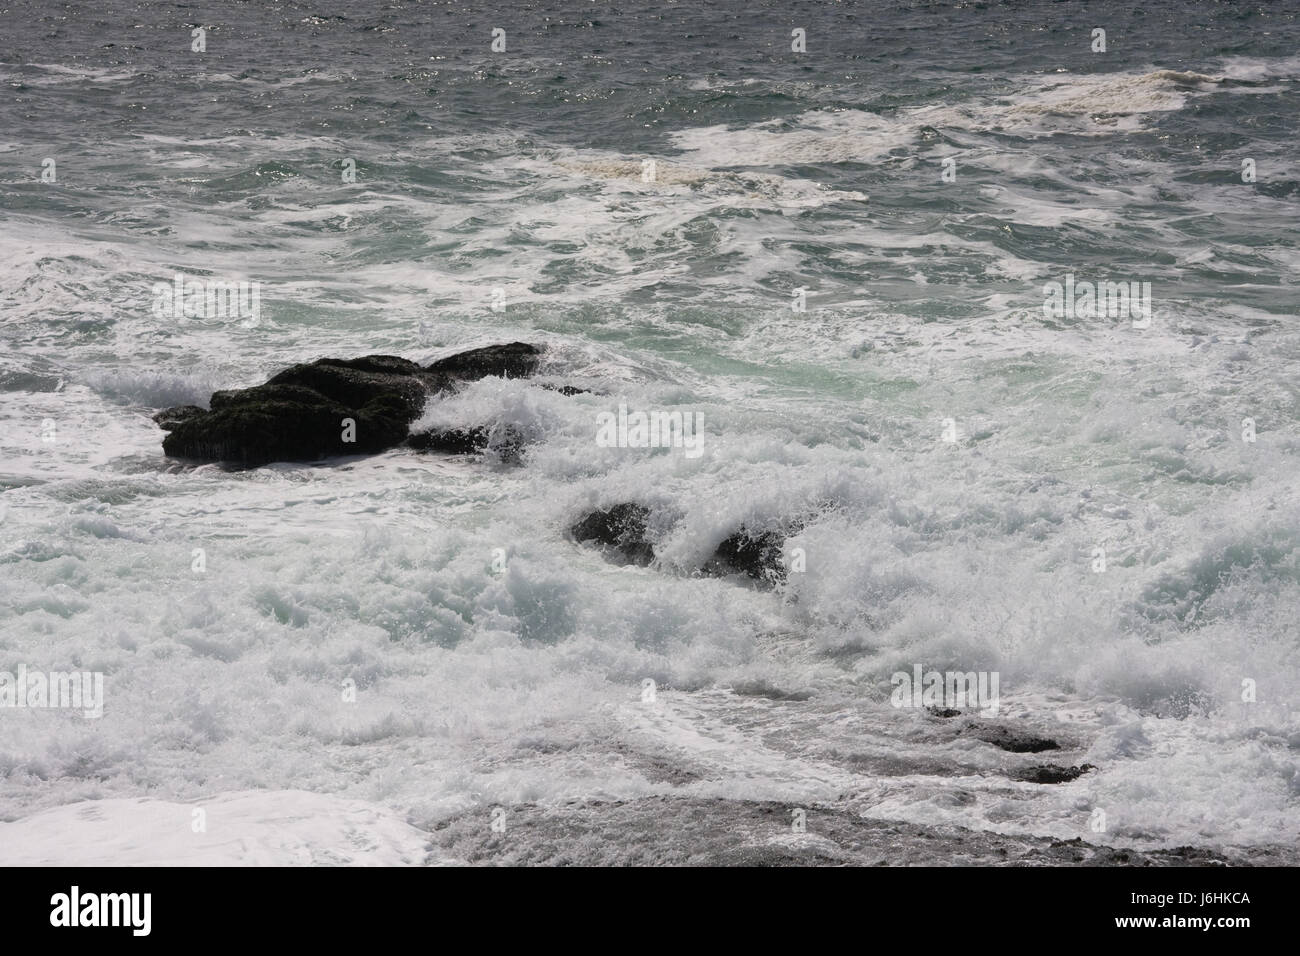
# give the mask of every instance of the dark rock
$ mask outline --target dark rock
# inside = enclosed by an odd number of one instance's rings
[[[591,390],[569,385],[559,386],[551,384],[541,384],[541,388],[554,391],[569,397],[580,394],[594,394]]]
[[[1054,740],[1001,724],[990,723],[982,718],[963,728],[963,732],[1012,753],[1034,753],[1060,749],[1060,745]]]
[[[699,570],[703,573],[717,576],[741,574],[769,583],[786,579],[783,550],[784,538],[779,532],[769,531],[752,534],[743,528],[719,544],[709,561]],[[613,548],[627,560],[640,565],[649,564],[654,558],[653,548],[646,538],[646,521],[650,510],[633,503],[623,503],[605,511],[595,511],[571,528],[571,533],[578,542],[594,541]]]
[[[174,457],[255,465],[278,461],[309,461],[334,456],[376,453],[407,441],[410,423],[419,417],[429,396],[455,387],[461,381],[493,374],[527,374],[536,366],[540,348],[520,343],[491,346],[448,358],[426,369],[401,357],[376,355],[347,360],[327,358],[285,369],[258,387],[214,392],[208,411],[188,406],[159,413],[158,423],[171,431],[163,440],[164,453]],[[464,439],[473,445],[471,428]],[[349,419],[354,425],[345,431],[344,421]]]
[[[198,406],[192,405],[184,405],[169,408],[158,412],[151,418],[164,430],[171,430],[184,421],[199,415],[206,414],[206,410]]]
[[[452,381],[428,375],[417,364],[391,356],[370,356],[351,360],[325,359],[293,366],[275,375],[265,384],[245,389],[214,392],[208,412],[187,417],[176,423],[162,444],[168,456],[255,465],[276,461],[304,461],[339,455],[376,453],[404,441],[411,421],[420,415],[429,392],[450,386]],[[355,423],[345,437],[345,419]]]
[[[939,718],[947,719],[959,716],[963,713],[959,710],[948,708],[940,708],[932,706],[925,709],[933,716]]]
[[[488,446],[490,428],[480,426],[467,428],[455,428],[429,431],[411,434],[406,443],[411,448],[422,451],[433,451],[451,454],[472,454],[480,452]]]
[[[403,404],[388,398],[369,403],[359,411],[318,396],[313,401],[267,398],[245,403],[238,402],[180,423],[163,439],[164,453],[173,457],[254,465],[280,461],[309,461],[331,456],[378,453],[405,439],[409,422]]]
[[[518,464],[522,462],[522,451],[527,442],[526,436],[513,425],[477,426],[465,428],[435,429],[410,435],[405,444],[414,449],[452,454],[476,454],[491,450],[505,463]]]
[[[648,508],[632,503],[621,503],[607,510],[593,512],[570,528],[574,539],[581,543],[593,541],[613,549],[629,563],[647,566],[654,558],[653,548],[647,539],[647,522],[650,512]]]
[[[703,570],[710,574],[742,573],[752,578],[769,582],[785,580],[786,572],[782,550],[785,536],[773,531],[766,531],[755,534],[742,528],[721,542],[712,557]]]
[[[414,417],[418,416],[430,391],[448,387],[454,383],[444,377],[427,375],[417,364],[398,357],[377,355],[348,360],[322,359],[311,363],[292,366],[269,379],[265,386],[293,386],[314,391],[342,404],[360,408],[377,398],[392,397],[404,402]]]
[[[1089,771],[1097,769],[1093,764],[1066,767],[1053,765],[1040,765],[1013,771],[1010,775],[1012,779],[1039,784],[1057,784],[1072,781]]]
[[[449,375],[464,380],[476,380],[491,376],[512,377],[526,377],[536,372],[543,349],[520,341],[501,345],[494,345],[466,351],[434,362],[425,368],[430,372]]]

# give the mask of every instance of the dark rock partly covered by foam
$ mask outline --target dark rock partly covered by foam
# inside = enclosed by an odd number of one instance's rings
[[[961,716],[962,711],[950,708],[943,708],[931,706],[926,708],[927,713],[934,717],[942,719],[950,719],[956,717]]]
[[[540,387],[570,397],[581,394],[592,394],[592,390],[570,385],[559,385],[543,383]]]
[[[499,424],[495,426],[479,426],[433,429],[411,434],[406,442],[407,446],[420,451],[429,451],[450,454],[476,454],[492,450],[504,464],[522,464],[522,451],[528,440],[520,429],[511,424]]]
[[[345,360],[328,358],[287,368],[260,386],[213,393],[208,411],[189,406],[161,411],[154,419],[170,431],[163,441],[164,452],[173,457],[251,465],[280,461],[309,461],[334,456],[377,453],[407,441],[410,424],[421,415],[428,396],[454,388],[460,382],[492,375],[527,375],[535,368],[542,349],[522,342],[471,350],[424,367],[400,357],[377,355]]]
[[[411,434],[405,443],[411,448],[422,451],[432,451],[450,454],[473,454],[483,451],[488,445],[490,428],[482,426],[473,426],[464,428],[435,429]]]
[[[721,574],[741,573],[758,580],[773,582],[784,580],[786,576],[783,554],[784,536],[774,531],[753,532],[742,528],[721,542],[705,569],[706,573]]]
[[[653,547],[647,539],[647,523],[650,513],[649,509],[633,503],[621,503],[607,510],[598,510],[588,515],[570,528],[574,539],[582,543],[595,542],[612,549],[630,563],[647,566],[654,558]]]
[[[722,541],[708,561],[699,569],[702,573],[719,576],[742,574],[769,584],[786,579],[783,551],[784,535],[775,531],[751,532],[743,527]],[[629,562],[642,565],[650,564],[655,557],[653,548],[647,537],[648,508],[635,503],[620,503],[607,510],[596,510],[571,527],[571,535],[581,543],[595,542],[608,548]]]
[[[181,423],[196,416],[206,414],[207,410],[195,405],[184,405],[165,409],[155,414],[152,418],[163,430],[171,430]]]

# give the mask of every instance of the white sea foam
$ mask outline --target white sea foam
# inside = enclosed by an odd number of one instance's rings
[[[13,866],[383,866],[424,865],[428,860],[427,835],[403,822],[400,817],[384,807],[299,790],[221,794],[191,805],[152,799],[109,799],[76,803],[35,814],[17,823],[0,823],[0,834],[6,843],[6,861]]]

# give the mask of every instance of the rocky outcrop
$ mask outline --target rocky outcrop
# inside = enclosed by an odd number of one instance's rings
[[[460,383],[493,375],[528,376],[537,368],[542,350],[536,346],[517,342],[485,347],[445,358],[424,367],[400,357],[379,355],[350,359],[328,358],[289,367],[258,387],[214,392],[207,411],[189,405],[160,412],[154,419],[169,432],[162,443],[167,456],[253,466],[278,461],[310,461],[334,456],[376,453],[408,441],[410,424],[419,417],[429,396],[453,389]]]
[[[430,397],[489,376],[522,377],[536,373],[544,350],[528,343],[516,342],[473,349],[422,366],[398,356],[374,355],[351,359],[326,358],[286,368],[259,386],[213,392],[207,410],[190,404],[160,411],[153,418],[167,433],[162,448],[169,457],[250,467],[275,462],[297,462],[380,452],[400,445],[419,451],[464,455],[486,453],[505,464],[522,464],[523,448],[534,438],[515,425],[502,423],[444,426],[411,433],[411,424],[420,418]],[[799,524],[786,522],[783,530],[739,528],[721,540],[697,572],[716,576],[741,575],[771,586],[787,577],[783,552],[786,531]],[[650,508],[630,502],[591,512],[569,528],[576,541],[600,546],[617,561],[643,566],[653,563],[656,553],[648,535]],[[542,386],[567,396],[584,394],[587,389],[543,382]]]

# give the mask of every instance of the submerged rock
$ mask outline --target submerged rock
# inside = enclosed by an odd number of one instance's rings
[[[622,503],[614,506],[608,510],[593,512],[570,528],[574,539],[581,543],[594,541],[612,549],[630,563],[645,566],[655,559],[653,548],[647,539],[647,523],[650,513],[648,508],[632,503]]]
[[[593,394],[593,390],[570,385],[559,385],[542,383],[541,386],[544,389],[557,392],[568,397],[581,394]]]
[[[731,688],[733,693],[739,696],[760,697],[776,701],[799,702],[810,700],[814,696],[811,690],[786,690],[778,687],[763,679],[737,681]]]
[[[497,374],[526,375],[536,368],[541,348],[518,342],[485,347],[445,358],[426,367],[397,356],[375,355],[348,360],[328,358],[287,368],[259,386],[214,392],[207,411],[188,406],[161,411],[154,419],[170,432],[163,440],[164,453],[173,457],[256,465],[279,461],[310,461],[332,456],[376,453],[407,441],[410,424],[419,417],[429,396],[455,388],[458,383]]]
[[[1061,745],[1055,740],[1041,736],[1031,731],[1019,729],[1008,725],[986,722],[981,718],[979,722],[972,722],[962,729],[964,733],[1011,753],[1037,753],[1049,750],[1061,750]]]
[[[937,718],[944,719],[948,719],[962,715],[962,711],[950,708],[942,708],[931,706],[926,708],[927,713]]]

